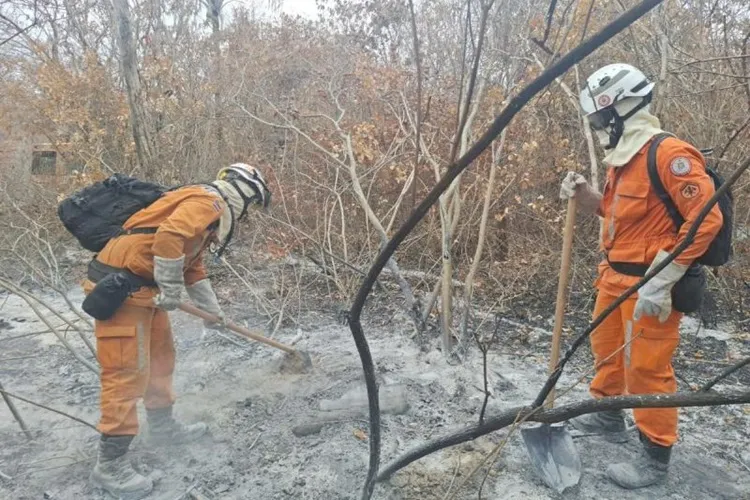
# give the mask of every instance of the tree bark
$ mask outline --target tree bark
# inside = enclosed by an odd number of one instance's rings
[[[477,244],[469,272],[464,281],[464,309],[461,322],[461,342],[465,344],[468,338],[469,319],[471,315],[474,281],[475,276],[482,258],[484,246],[486,241],[486,234],[487,224],[489,217],[490,206],[493,200],[494,185],[499,159],[504,148],[505,140],[505,130],[500,137],[500,142],[498,148],[492,151],[493,160],[490,166],[490,173],[484,199],[481,217]],[[507,184],[506,188],[512,184],[512,181]]]
[[[120,55],[120,63],[127,91],[132,132],[139,164],[146,176],[152,176],[154,172],[152,163],[153,153],[151,141],[146,120],[146,114],[142,102],[140,79],[137,64],[136,50],[132,32],[128,0],[112,0],[114,22],[117,32],[117,42]]]
[[[409,5],[411,20],[411,26],[413,38],[413,44],[417,81],[417,98],[416,121],[416,137],[415,146],[414,171],[414,181],[411,187],[411,205],[410,209],[413,210],[416,205],[416,196],[418,173],[421,129],[422,113],[421,107],[422,101],[422,75],[421,60],[418,33],[417,28],[413,0],[409,0]]]
[[[212,63],[213,67],[215,83],[213,110],[214,130],[217,143],[216,146],[221,152],[223,141],[223,129],[221,111],[221,94],[219,85],[222,66],[222,62],[220,44],[220,21],[221,11],[223,7],[223,0],[209,0],[207,5],[209,21],[212,29],[211,50],[213,59]]]

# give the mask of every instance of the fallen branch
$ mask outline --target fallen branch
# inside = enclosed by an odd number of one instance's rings
[[[14,336],[0,338],[0,342],[16,340],[22,338],[50,333],[53,331],[47,328],[46,330],[31,332]],[[54,328],[59,328],[65,325],[63,324],[57,326]]]
[[[723,372],[707,383],[699,390],[703,392],[709,391],[715,384],[724,379],[738,370],[747,365],[750,365],[750,357],[749,357],[725,369]]]
[[[479,463],[475,467],[463,480],[457,491],[461,490],[481,467],[490,460],[490,467],[487,472],[496,461],[500,453],[513,435],[522,424],[532,419],[533,416],[543,410],[543,407],[537,407],[523,416],[519,415],[517,419],[512,423],[509,430],[501,442],[496,446],[494,450]],[[556,396],[554,394],[550,397],[551,403],[555,398],[560,398],[571,392],[574,388],[583,382],[586,377],[617,355],[643,334],[643,328],[640,332],[606,357],[601,360],[584,373],[571,385]],[[481,493],[488,476],[486,473],[479,489],[479,495],[481,499]]]
[[[81,419],[64,412],[30,400],[12,393],[8,392],[3,389],[0,389],[0,393],[5,397],[5,396],[13,398],[43,409],[53,412],[71,419],[84,425],[91,428],[97,432],[99,432],[97,428],[92,424]]]
[[[406,221],[386,244],[377,257],[357,293],[350,312],[349,323],[362,365],[368,394],[370,418],[370,452],[368,473],[362,492],[362,500],[371,498],[374,487],[374,480],[378,473],[380,458],[380,421],[378,391],[373,361],[360,319],[362,310],[377,278],[397,248],[462,171],[484,152],[506,127],[519,111],[534,97],[558,77],[659,4],[663,0],[645,0],[623,14],[594,35],[590,39],[573,49],[531,82],[518,93],[471,148],[450,167],[425,198],[412,212]]]
[[[20,414],[14,404],[9,398],[9,396],[2,392],[4,388],[0,382],[0,391],[5,402],[13,416],[23,431],[26,436],[29,440],[33,439],[32,435]]]
[[[82,357],[82,355],[76,351],[63,335],[58,332],[47,318],[42,313],[37,307],[33,300],[33,296],[27,292],[7,281],[0,278],[0,286],[17,295],[22,298],[39,318],[55,335],[60,341],[73,355],[80,362],[87,368],[94,373],[99,374],[99,369],[89,361]]]
[[[77,326],[78,321],[73,320],[69,320],[45,301],[33,294],[28,294],[28,296],[50,311],[54,315],[68,325],[68,327],[74,329],[80,338],[95,358],[97,354],[96,349],[91,341],[86,336],[86,332],[81,327]],[[75,308],[68,298],[64,294],[63,292],[56,290],[63,298],[73,313],[79,317],[79,320],[85,322],[92,331],[94,329],[94,325],[84,316],[78,311]]]
[[[90,461],[94,459],[94,457],[87,457],[82,459],[76,460],[65,464],[48,467],[37,469],[27,471],[18,475],[17,477],[23,477],[31,475],[36,473],[49,471],[71,466]]]
[[[750,403],[750,391],[725,393],[709,392],[618,396],[594,399],[564,405],[551,409],[540,409],[529,406],[514,407],[486,420],[484,424],[471,427],[424,444],[407,453],[386,467],[377,477],[377,481],[386,480],[399,470],[417,460],[442,449],[466,442],[506,427],[521,419],[528,421],[549,424],[562,422],[584,414],[634,408],[658,408],[695,407]]]

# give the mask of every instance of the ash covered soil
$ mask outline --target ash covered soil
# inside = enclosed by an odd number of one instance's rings
[[[172,317],[178,356],[175,380],[177,416],[187,421],[203,420],[210,426],[211,436],[199,442],[154,449],[140,436],[132,445],[134,464],[143,471],[161,476],[150,498],[175,500],[181,498],[264,499],[357,499],[368,467],[368,416],[321,412],[358,399],[365,391],[359,359],[348,327],[340,323],[334,310],[301,313],[297,325],[278,329],[275,340],[293,342],[313,357],[313,372],[301,375],[282,371],[282,352],[240,338],[204,332],[200,321],[177,312]],[[404,314],[383,305],[397,301],[379,293],[365,311],[364,325],[383,391],[404,395],[409,408],[402,414],[383,414],[383,466],[413,447],[476,422],[483,399],[482,359],[477,347],[470,348],[462,364],[448,364],[440,350],[436,333],[417,338]],[[660,498],[679,499],[750,498],[750,406],[681,409],[679,442],[674,451],[671,472],[666,483],[640,492],[627,492],[606,481],[606,464],[636,455],[638,448],[636,433],[623,448],[589,436],[576,439],[583,466],[581,485],[563,498],[600,499]],[[15,401],[35,438],[28,442],[5,405],[0,403],[0,499],[103,499],[109,497],[89,486],[87,477],[94,463],[98,435],[91,429],[57,414]],[[77,362],[51,333],[28,335],[46,328],[17,296],[0,295],[0,382],[10,391],[95,423],[98,417],[98,383],[96,375]],[[497,342],[489,354],[490,415],[512,406],[529,403],[544,382],[550,345],[552,305],[530,322],[502,320]],[[376,487],[375,499],[439,499],[463,482],[466,476],[509,432],[504,430],[423,458]],[[702,330],[693,318],[683,320],[683,339],[675,361],[681,390],[689,390],[750,352],[750,335],[725,328]],[[486,478],[483,499],[537,499],[560,498],[542,484],[532,470],[520,435],[514,432]],[[592,364],[588,348],[582,348],[557,387],[566,388],[586,374]],[[750,382],[748,368],[727,380],[720,388],[745,390]],[[249,327],[258,327],[262,321],[235,306],[226,311]],[[588,377],[557,404],[587,398]],[[476,498],[482,472],[462,489],[455,498]],[[325,418],[329,420],[319,431],[297,436],[292,430]],[[89,354],[74,331],[65,335],[80,353]],[[73,288],[69,296],[76,305],[82,301],[81,291]],[[62,301],[48,294],[46,298],[62,309]]]

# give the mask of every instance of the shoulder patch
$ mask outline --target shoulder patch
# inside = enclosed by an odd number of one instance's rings
[[[676,176],[683,176],[688,174],[691,170],[691,164],[689,159],[685,157],[680,156],[675,158],[670,165],[670,171]]]
[[[700,185],[693,183],[688,183],[683,186],[680,192],[684,198],[689,199],[696,197],[700,194]]]
[[[214,208],[216,212],[220,212],[223,210],[222,203],[219,199],[215,199],[213,202],[213,208]]]

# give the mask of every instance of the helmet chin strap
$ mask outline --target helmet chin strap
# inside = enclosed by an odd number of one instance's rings
[[[218,188],[217,191],[224,200],[226,204],[226,206],[230,213],[230,228],[224,242],[219,242],[218,249],[216,245],[210,245],[209,250],[215,257],[217,259],[221,258],[231,242],[235,231],[235,219],[234,210],[228,199]]]
[[[624,122],[625,118],[620,117],[615,110],[614,118],[614,122],[607,128],[607,132],[609,139],[609,143],[603,148],[606,150],[610,150],[615,148],[621,137],[624,131]]]
[[[235,179],[230,179],[229,182],[232,185],[243,200],[244,205],[241,214],[237,218],[238,221],[243,219],[247,215],[249,205],[255,202],[256,196],[248,197],[240,187]]]
[[[625,121],[632,117],[637,112],[647,106],[652,101],[652,94],[643,97],[640,102],[631,110],[623,116],[620,116],[614,106],[612,107],[613,117],[614,121],[609,126],[606,131],[609,137],[609,143],[603,148],[606,150],[614,149],[617,145],[623,134]]]

